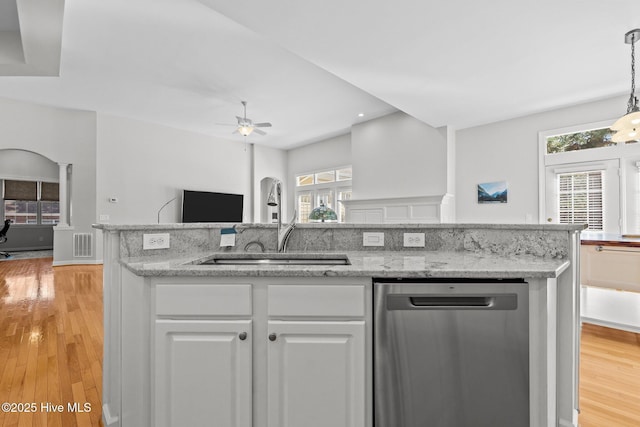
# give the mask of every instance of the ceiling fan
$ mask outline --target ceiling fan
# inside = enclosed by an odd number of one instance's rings
[[[246,137],[255,132],[256,134],[261,135],[265,135],[267,133],[257,128],[272,127],[271,123],[266,122],[260,123],[253,123],[253,121],[246,116],[246,109],[247,101],[241,101],[244,109],[244,113],[243,117],[236,116],[237,120],[237,129],[232,133],[238,133],[245,137]]]

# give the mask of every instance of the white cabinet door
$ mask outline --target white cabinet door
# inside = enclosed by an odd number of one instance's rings
[[[252,427],[252,357],[251,320],[228,321],[182,320],[156,320],[155,343],[155,385],[154,408],[155,422],[151,424],[158,427],[197,427],[201,426],[230,427]]]
[[[268,326],[269,339],[268,350],[268,427],[365,427],[365,325],[363,321],[320,322],[304,321],[269,321]]]

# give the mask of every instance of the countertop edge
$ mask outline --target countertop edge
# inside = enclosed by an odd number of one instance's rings
[[[298,277],[360,277],[393,278],[485,278],[489,279],[506,278],[557,278],[570,266],[569,259],[547,259],[531,257],[515,257],[509,258],[483,254],[469,253],[450,253],[446,255],[447,262],[443,262],[436,254],[434,260],[396,253],[374,254],[372,260],[360,255],[347,254],[357,265],[339,266],[279,266],[243,267],[215,267],[191,264],[194,260],[201,257],[178,258],[153,262],[136,259],[130,260],[122,259],[118,262],[134,274],[143,277]]]

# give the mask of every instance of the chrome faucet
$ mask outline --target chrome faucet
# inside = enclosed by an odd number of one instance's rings
[[[286,252],[287,243],[291,233],[295,227],[295,221],[297,217],[297,213],[294,209],[293,219],[289,224],[283,227],[282,220],[282,183],[279,179],[274,179],[268,196],[267,205],[272,206],[277,206],[277,252]]]

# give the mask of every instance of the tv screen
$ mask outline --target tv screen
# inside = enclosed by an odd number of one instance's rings
[[[231,222],[242,222],[243,218],[243,194],[234,194],[210,192],[199,191],[183,190],[182,219],[182,223],[205,222],[218,222],[222,223]]]

